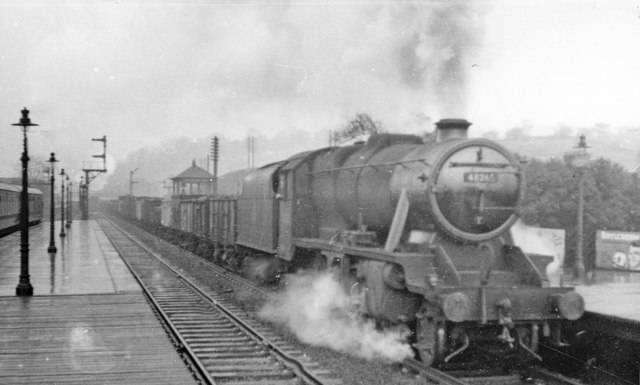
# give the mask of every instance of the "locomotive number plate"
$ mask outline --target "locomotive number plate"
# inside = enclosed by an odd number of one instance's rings
[[[463,178],[464,178],[464,182],[469,183],[498,183],[498,174],[489,172],[465,172]]]

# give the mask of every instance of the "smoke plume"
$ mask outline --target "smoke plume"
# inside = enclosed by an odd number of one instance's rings
[[[396,131],[415,132],[426,130],[423,117],[435,118],[462,114],[470,98],[467,85],[482,34],[483,6],[464,2],[450,4],[441,2],[336,2],[329,4],[302,1],[270,6],[248,3],[239,6],[229,3],[172,2],[158,6],[137,3],[124,6],[115,3],[97,7],[74,2],[58,7],[4,7],[2,16],[11,21],[0,25],[0,36],[6,55],[15,59],[0,62],[1,93],[28,106],[40,128],[34,129],[29,148],[34,156],[47,157],[51,151],[65,155],[63,168],[77,167],[95,153],[90,138],[109,136],[108,154],[119,160],[138,148],[161,143],[179,136],[203,137],[214,132],[235,139],[258,133],[271,136],[282,130],[304,129],[308,132],[328,132],[360,112],[367,112]],[[19,157],[19,150],[0,154],[0,173],[11,173],[2,168]],[[0,105],[2,116],[16,116],[23,104]],[[18,131],[2,138],[13,148],[20,148],[20,136]],[[190,164],[192,155],[186,155],[184,161]]]
[[[284,324],[297,335],[301,341],[313,345],[326,347],[366,359],[380,359],[398,362],[413,355],[412,349],[406,341],[409,331],[405,328],[378,330],[372,321],[361,318],[351,310],[350,300],[332,274],[328,273],[312,274],[308,272],[287,277],[287,288],[263,307],[259,314],[264,319]]]

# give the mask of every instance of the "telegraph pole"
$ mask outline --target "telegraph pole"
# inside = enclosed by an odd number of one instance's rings
[[[219,140],[217,136],[212,138],[211,149],[212,152],[211,157],[213,160],[213,171],[214,179],[213,183],[214,183],[212,194],[215,195],[217,192],[218,171],[219,151]]]

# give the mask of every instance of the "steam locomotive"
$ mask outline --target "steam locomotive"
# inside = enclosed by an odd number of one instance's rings
[[[448,362],[470,347],[485,347],[492,351],[515,351],[540,359],[536,352],[541,338],[550,344],[562,345],[561,320],[577,320],[584,312],[584,300],[570,288],[550,287],[543,272],[530,257],[512,243],[508,231],[517,219],[516,210],[524,188],[523,173],[519,161],[498,143],[485,139],[469,139],[466,134],[471,123],[460,119],[445,119],[436,123],[436,141],[426,144],[417,136],[393,134],[372,135],[367,142],[341,147],[331,147],[298,154],[288,159],[235,175],[243,177],[236,196],[177,200],[174,213],[183,229],[197,233],[217,244],[216,257],[228,264],[240,268],[261,280],[272,281],[281,274],[303,269],[330,269],[335,271],[360,312],[386,325],[402,323],[413,329],[413,344],[424,364]]]

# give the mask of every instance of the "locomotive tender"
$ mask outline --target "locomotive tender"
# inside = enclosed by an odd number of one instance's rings
[[[330,269],[335,270],[361,312],[386,324],[406,323],[414,332],[413,345],[426,364],[447,362],[470,346],[487,346],[493,351],[518,351],[539,359],[536,351],[540,337],[561,346],[561,321],[579,319],[585,310],[582,298],[570,288],[549,287],[545,277],[528,256],[512,243],[508,231],[517,218],[516,210],[524,188],[523,174],[519,161],[498,143],[485,139],[468,139],[467,132],[470,123],[460,119],[443,119],[437,123],[437,141],[427,145],[417,136],[393,134],[372,135],[367,142],[343,147],[331,147],[303,153],[249,172],[243,179],[232,220],[216,218],[216,196],[201,201],[200,218],[192,218],[207,237],[218,243],[222,259],[266,281],[301,268]],[[227,228],[224,238],[218,237],[220,223]]]

